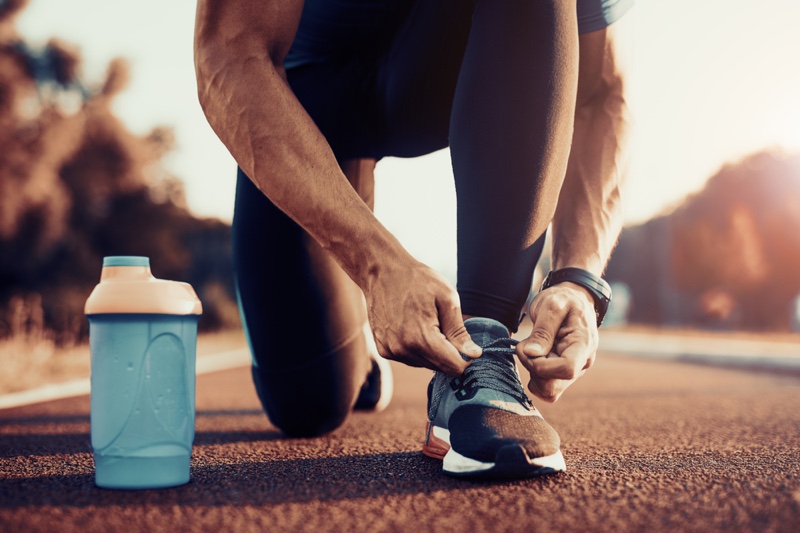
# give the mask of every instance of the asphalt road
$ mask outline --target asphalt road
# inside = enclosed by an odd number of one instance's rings
[[[89,434],[89,400],[82,397],[0,411],[0,531],[371,531],[787,531],[800,532],[800,378],[796,375],[758,373],[601,354],[595,367],[554,406],[537,404],[562,436],[567,473],[515,482],[481,483],[448,478],[440,473],[440,464],[419,453],[424,423],[427,371],[395,367],[397,390],[393,404],[382,414],[354,414],[344,427],[327,437],[304,440],[283,439],[268,423],[259,408],[246,367],[198,377],[198,413],[191,482],[180,488],[131,492],[95,488]]]

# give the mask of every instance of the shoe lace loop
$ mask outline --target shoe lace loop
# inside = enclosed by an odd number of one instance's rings
[[[517,372],[514,357],[514,347],[519,343],[515,339],[502,338],[494,341],[483,348],[483,356],[473,360],[461,376],[452,379],[451,386],[456,393],[456,398],[463,399],[471,397],[481,388],[490,389],[510,395],[524,406],[528,407],[532,405],[524,391]]]

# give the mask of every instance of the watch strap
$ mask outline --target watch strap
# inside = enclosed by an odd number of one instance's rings
[[[583,287],[590,293],[594,301],[594,305],[596,314],[598,328],[602,323],[611,300],[612,294],[610,286],[606,281],[586,270],[572,267],[550,271],[544,281],[540,290],[544,290],[560,283],[567,282],[574,283]]]

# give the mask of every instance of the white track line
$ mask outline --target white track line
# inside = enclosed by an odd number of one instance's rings
[[[12,393],[0,396],[0,409],[10,408],[90,394],[90,380],[86,378],[55,384],[48,384],[34,389]],[[198,375],[250,365],[251,361],[249,349],[243,348],[236,350],[228,351],[216,354],[198,357],[196,364],[196,371]]]
[[[600,349],[607,352],[680,361],[690,361],[736,367],[746,367],[776,370],[800,370],[800,343],[786,342],[766,342],[745,339],[703,338],[662,336],[636,333],[625,333],[610,332],[600,335]]]

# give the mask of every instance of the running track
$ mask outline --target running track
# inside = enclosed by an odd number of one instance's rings
[[[381,414],[355,414],[340,430],[326,437],[307,440],[283,440],[260,412],[246,367],[199,376],[197,429],[190,484],[174,489],[132,492],[102,490],[94,487],[89,432],[89,400],[85,396],[0,411],[0,531],[126,531],[370,531],[446,532],[494,531],[800,531],[800,379],[796,373],[760,373],[657,360],[640,359],[604,353],[595,365],[556,405],[538,405],[562,437],[568,473],[517,482],[481,483],[452,479],[441,475],[439,463],[418,453],[424,422],[427,371],[395,366],[397,391],[392,405]]]

